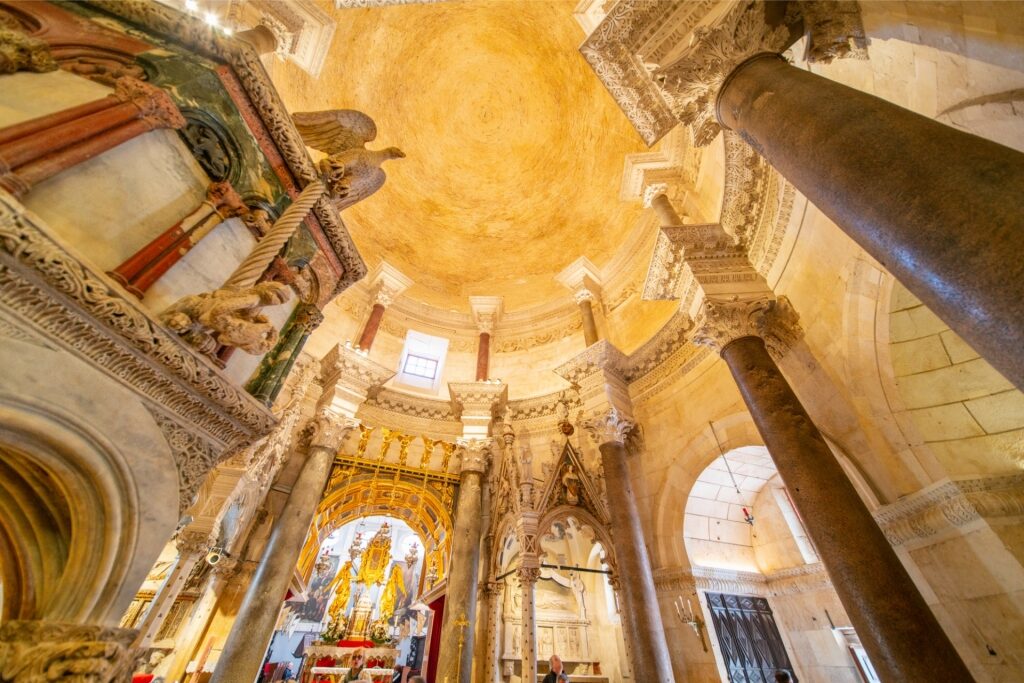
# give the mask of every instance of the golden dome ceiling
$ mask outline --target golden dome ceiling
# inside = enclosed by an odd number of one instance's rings
[[[408,157],[384,164],[389,180],[377,194],[344,212],[343,218],[370,268],[384,258],[416,282],[405,294],[434,306],[467,311],[469,295],[503,295],[506,310],[528,308],[569,294],[553,277],[582,254],[600,267],[606,264],[634,227],[642,209],[638,202],[619,201],[624,155],[647,149],[577,50],[585,35],[572,16],[577,0],[475,0],[333,11],[339,24],[320,78],[315,81],[296,69],[273,69],[283,98],[292,112],[351,107],[369,114],[377,123],[379,137],[370,147],[399,146]]]

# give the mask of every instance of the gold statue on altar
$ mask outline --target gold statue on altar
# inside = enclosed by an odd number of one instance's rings
[[[389,620],[394,612],[399,593],[404,594],[406,591],[403,576],[399,566],[397,564],[392,567],[390,576],[381,596],[379,618],[385,621]]]
[[[389,524],[384,523],[372,539],[362,554],[362,561],[356,578],[357,582],[367,586],[379,584],[383,581],[386,570],[391,561],[391,533]]]
[[[346,561],[328,587],[328,595],[331,590],[335,590],[334,597],[328,609],[328,613],[333,621],[340,622],[351,594],[351,583],[352,561]]]

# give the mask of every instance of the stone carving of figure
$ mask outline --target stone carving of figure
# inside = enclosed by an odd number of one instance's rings
[[[301,112],[293,115],[293,120],[307,145],[329,155],[319,164],[329,191],[335,202],[336,208],[340,211],[370,196],[384,184],[387,176],[380,166],[386,160],[404,158],[405,154],[395,147],[390,147],[383,150],[367,150],[364,145],[376,138],[376,126],[370,117],[358,111],[340,109],[315,112]]]
[[[570,572],[571,587],[576,599],[579,615],[581,619],[586,619],[585,586],[580,575],[576,572]]]
[[[571,505],[577,505],[579,501],[579,493],[580,481],[574,467],[570,464],[567,468],[562,478],[562,483],[564,490],[566,502]]]

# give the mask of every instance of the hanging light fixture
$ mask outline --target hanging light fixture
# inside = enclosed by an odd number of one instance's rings
[[[741,501],[742,495],[730,466],[725,452],[718,438],[713,422],[708,421],[719,451],[733,485],[733,487],[737,493]],[[747,507],[743,506],[741,507],[744,517],[744,521],[753,527],[754,524],[754,517]]]

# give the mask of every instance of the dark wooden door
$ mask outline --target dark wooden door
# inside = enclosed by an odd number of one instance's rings
[[[766,599],[760,597],[744,596],[719,593],[705,593],[708,602],[730,683],[774,683],[776,671],[787,671],[795,683],[797,678],[786,652],[772,612]]]

